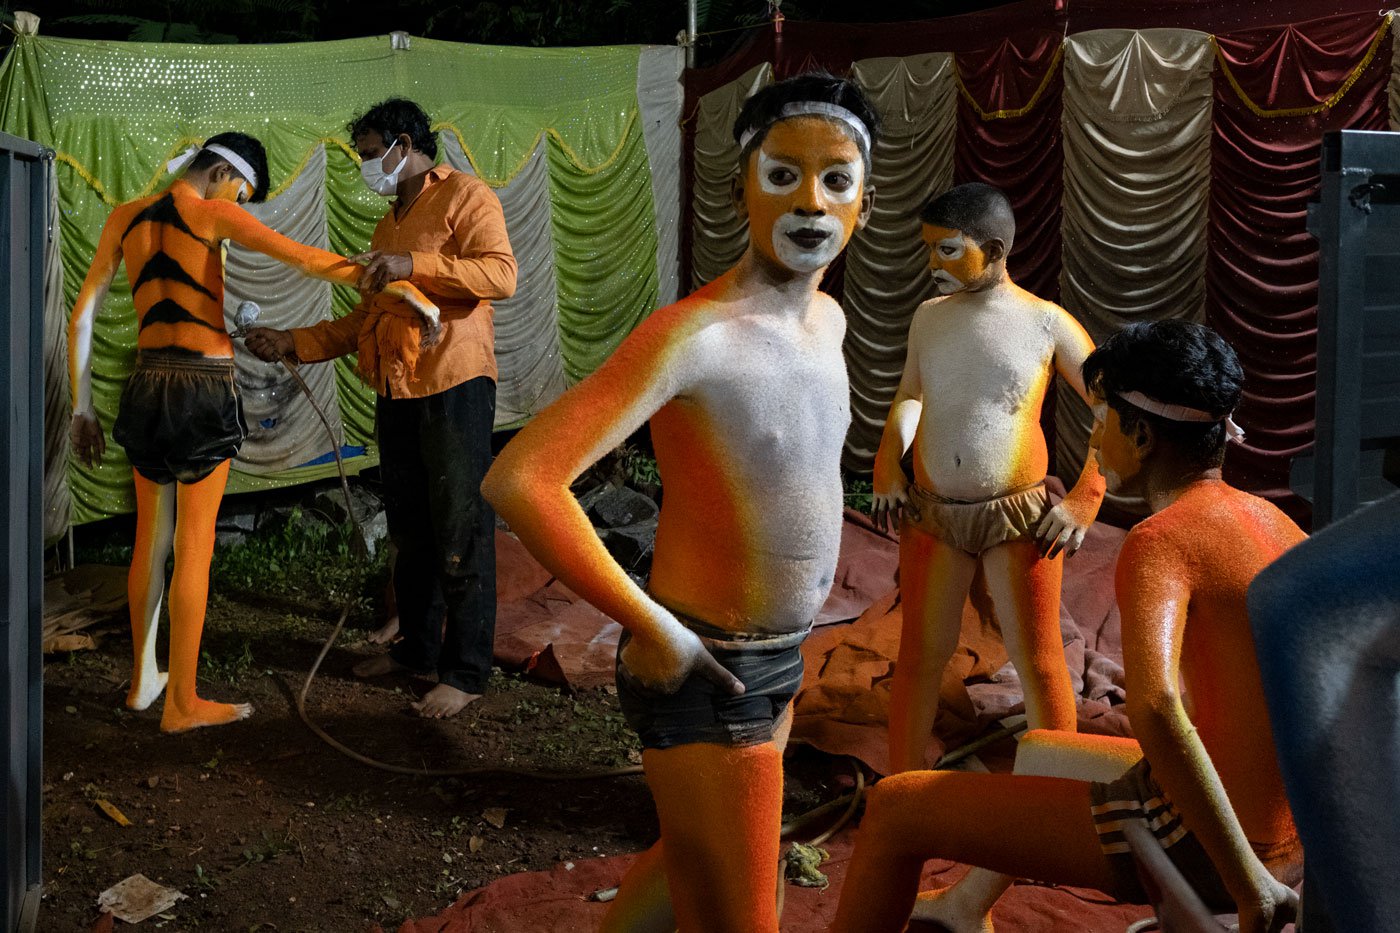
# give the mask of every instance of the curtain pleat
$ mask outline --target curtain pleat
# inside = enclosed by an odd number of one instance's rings
[[[851,74],[871,98],[882,118],[883,128],[873,154],[871,181],[876,191],[871,217],[865,229],[856,233],[847,249],[842,304],[847,320],[845,351],[850,376],[852,422],[844,454],[847,469],[869,471],[903,367],[909,322],[917,305],[937,293],[927,267],[927,249],[920,236],[919,210],[931,195],[950,188],[953,172],[953,140],[956,121],[956,92],[949,52],[906,57],[869,59],[855,63]]]
[[[493,303],[498,374],[495,421],[497,428],[519,425],[556,398],[564,389],[563,365],[559,349],[557,283],[555,275],[546,145],[542,140],[523,169],[505,186],[495,190],[503,208],[508,234],[518,267],[516,295]],[[448,135],[441,140],[446,161],[458,170],[473,171],[455,138]]]
[[[657,237],[658,305],[671,304],[681,296],[680,283],[681,143],[679,130],[684,92],[680,82],[684,59],[683,50],[675,47],[650,47],[642,50],[638,65],[637,97],[650,171]]]
[[[44,389],[43,418],[46,426],[44,441],[43,518],[45,546],[63,536],[70,523],[72,500],[68,485],[69,427],[71,423],[71,404],[67,358],[67,331],[68,309],[64,304],[63,267],[61,259],[62,230],[59,195],[53,162],[45,162],[49,196],[47,207],[50,237],[46,245],[44,259],[44,315],[43,319]]]
[[[1074,34],[1065,41],[1063,115],[1064,151],[1061,301],[1098,343],[1131,322],[1167,319],[1201,320],[1204,312],[1207,193],[1209,189],[1212,49],[1209,35],[1189,30],[1159,29],[1138,31],[1114,29]],[[1061,381],[1056,396],[1056,461],[1065,477],[1083,464],[1093,419],[1087,404]],[[1146,503],[1114,497],[1114,505],[1129,511],[1144,512]]]
[[[1244,444],[1232,445],[1226,461],[1226,478],[1245,489],[1269,497],[1297,516],[1306,516],[1306,504],[1289,492],[1290,460],[1311,448],[1314,427],[1317,332],[1318,244],[1306,231],[1307,203],[1316,196],[1320,183],[1319,149],[1322,133],[1335,129],[1386,129],[1389,106],[1386,91],[1392,70],[1388,19],[1354,14],[1217,36],[1211,169],[1206,321],[1235,346],[1246,372],[1245,394],[1235,418],[1248,433]]]
[[[332,426],[334,442],[293,377],[281,364],[265,363],[248,352],[241,340],[235,340],[235,361],[249,434],[234,464],[234,471],[263,475],[298,466],[328,453],[343,440],[333,368],[317,365],[300,367],[300,374]],[[230,243],[225,264],[225,317],[230,333],[235,329],[234,316],[239,303],[248,298],[262,308],[257,324],[282,329],[310,326],[330,316],[330,287],[264,255]],[[324,148],[319,148],[301,174],[275,199],[246,207],[256,219],[293,240],[323,249],[329,249],[324,192],[326,157]]]
[[[737,171],[738,147],[732,136],[733,126],[745,98],[771,81],[772,68],[766,63],[754,67],[741,76],[700,98],[696,115],[691,211],[692,221],[692,290],[701,287],[734,265],[743,254],[747,243],[747,223],[736,216],[731,199],[731,186]]]

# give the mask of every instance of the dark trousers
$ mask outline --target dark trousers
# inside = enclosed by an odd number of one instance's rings
[[[478,377],[440,393],[412,400],[377,397],[376,428],[390,537],[398,550],[394,574],[402,639],[390,651],[396,661],[415,671],[438,670],[439,681],[469,693],[484,693],[491,667],[496,610],[494,513],[480,494],[480,485],[490,463],[496,387],[489,377]]]

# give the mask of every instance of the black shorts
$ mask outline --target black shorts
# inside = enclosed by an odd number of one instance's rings
[[[808,631],[741,642],[714,638],[715,630],[705,627],[700,633],[715,659],[745,685],[746,693],[735,697],[699,674],[692,674],[674,694],[664,694],[641,685],[620,660],[622,651],[631,638],[625,631],[619,641],[616,680],[619,700],[625,718],[641,739],[644,748],[660,750],[686,744],[705,743],[742,747],[764,744],[772,740],[777,723],[802,683],[804,667],[800,647]],[[681,622],[694,630],[703,624],[684,618]]]
[[[147,479],[160,484],[198,482],[214,471],[220,464],[236,455],[248,432],[236,383],[233,360],[208,357],[173,349],[138,351],[136,366],[122,393],[118,415],[112,430],[114,440],[123,447],[133,468]]]

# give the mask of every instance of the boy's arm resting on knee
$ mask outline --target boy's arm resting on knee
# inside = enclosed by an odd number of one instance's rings
[[[105,451],[105,438],[92,401],[92,349],[95,318],[104,301],[121,263],[121,235],[130,212],[123,205],[114,210],[104,225],[92,264],[80,289],[70,317],[68,329],[68,357],[73,418],[69,435],[75,452],[81,461],[95,467]]]
[[[579,475],[606,453],[615,448],[677,394],[686,364],[684,348],[658,312],[629,336],[603,366],[537,415],[500,453],[481,485],[483,494],[537,560],[568,587],[627,629],[633,638],[623,653],[628,670],[646,685],[664,691],[675,690],[693,670],[738,694],[743,686],[714,660],[699,638],[638,586],[609,554],[570,488]]]
[[[1046,556],[1053,557],[1062,549],[1068,557],[1078,550],[1102,503],[1106,492],[1106,481],[1099,471],[1094,446],[1086,449],[1086,458],[1078,478],[1063,500],[1047,513],[1036,533]],[[1083,380],[1082,369],[1084,361],[1095,347],[1087,332],[1068,312],[1056,305],[1051,305],[1055,343],[1054,364],[1057,373],[1088,404],[1093,404]]]
[[[1125,542],[1116,570],[1116,594],[1121,609],[1128,717],[1155,779],[1180,813],[1185,827],[1195,834],[1241,911],[1241,931],[1271,931],[1292,918],[1280,885],[1269,873],[1253,851],[1206,749],[1185,710],[1179,688],[1180,661],[1190,594],[1185,563],[1169,546],[1136,529]]]

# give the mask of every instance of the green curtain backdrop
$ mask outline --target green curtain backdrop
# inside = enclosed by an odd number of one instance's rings
[[[345,122],[369,105],[390,96],[408,96],[428,110],[442,141],[455,141],[471,170],[495,188],[508,186],[542,144],[548,165],[540,203],[548,211],[557,294],[546,296],[558,330],[547,351],[558,356],[559,388],[588,375],[657,304],[674,299],[674,258],[660,250],[659,228],[672,229],[680,200],[658,193],[678,191],[679,165],[664,157],[657,141],[678,135],[680,50],[631,47],[537,49],[479,46],[413,38],[408,49],[395,48],[389,36],[335,42],[257,46],[210,46],[86,41],[21,35],[0,71],[0,129],[50,146],[58,152],[62,317],[53,323],[60,332],[90,262],[103,223],[114,204],[153,192],[168,183],[163,163],[191,143],[231,128],[254,134],[268,146],[273,200],[325,151],[324,198],[329,248],[344,255],[362,251],[388,202],[365,189],[345,134]],[[94,349],[94,400],[109,432],[122,386],[133,362],[137,329],[125,274],[117,279],[98,320]],[[133,510],[129,468],[119,448],[110,445],[105,464],[95,471],[69,461],[73,524]],[[337,395],[346,444],[369,447],[357,466],[373,464],[373,394],[355,375],[353,357],[335,363]],[[235,463],[228,491],[262,489],[334,474],[333,463],[252,474]],[[504,427],[524,422],[558,392],[510,405]],[[345,315],[358,297],[350,289],[332,289],[332,314]],[[512,309],[501,302],[497,321]]]

